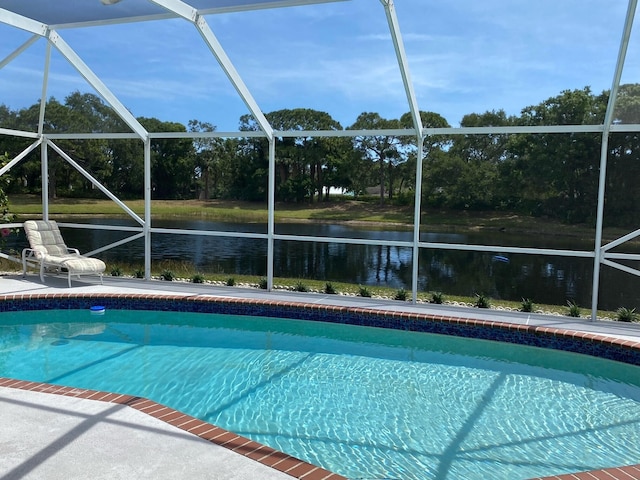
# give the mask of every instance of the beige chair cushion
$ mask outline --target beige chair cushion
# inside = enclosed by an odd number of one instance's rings
[[[96,274],[104,272],[106,265],[102,260],[82,256],[78,257],[62,260],[60,267],[75,275],[86,274]]]
[[[47,267],[54,267],[59,269],[63,269],[73,275],[88,274],[99,274],[103,273],[106,267],[105,263],[101,260],[80,255],[75,249],[69,249],[65,243],[57,225],[55,221],[34,220],[24,221],[24,229],[31,248],[34,251],[36,259],[43,263]]]
[[[54,256],[69,255],[69,250],[64,241],[57,225],[55,221],[29,220],[24,223],[24,228],[29,244],[36,254],[36,258],[40,259],[45,254]]]

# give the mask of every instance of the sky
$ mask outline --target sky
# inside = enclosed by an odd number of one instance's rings
[[[437,112],[456,128],[464,115],[502,109],[509,115],[518,115],[526,106],[535,105],[566,90],[590,87],[596,93],[611,89],[628,0],[395,0],[395,9],[420,110]],[[378,112],[383,118],[395,119],[410,110],[381,0],[351,0],[324,4],[242,12],[206,16],[206,20],[263,113],[284,109],[307,108],[327,112],[346,129],[364,112]],[[187,124],[192,119],[213,124],[218,131],[237,131],[240,117],[249,111],[194,27],[183,19],[61,30],[60,35],[134,115]],[[45,42],[41,40],[0,70],[0,103],[17,110],[38,102],[41,95]],[[61,101],[73,91],[96,93],[55,49],[46,94]],[[640,83],[640,25],[635,25],[621,83]],[[0,61],[30,37],[28,33],[0,24]]]

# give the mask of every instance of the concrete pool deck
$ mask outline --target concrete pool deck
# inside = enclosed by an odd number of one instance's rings
[[[182,420],[179,412],[159,410],[162,406],[145,404],[146,400],[118,395],[102,398],[98,393],[69,388],[64,391],[51,392],[52,386],[0,379],[0,417],[3,427],[0,431],[0,480],[38,478],[104,478],[114,479],[144,478],[165,479],[188,478],[243,479],[338,479],[342,477],[307,464],[299,466],[277,452],[261,450],[259,444],[236,442],[236,451],[219,445],[227,441],[224,431],[215,432],[220,441],[211,440],[213,425]],[[280,291],[268,292],[257,289],[129,279],[105,277],[103,286],[93,280],[74,281],[70,290],[64,278],[48,277],[43,285],[36,275],[30,274],[24,280],[20,274],[0,276],[0,295],[87,294],[146,294],[254,299],[351,307],[387,311],[429,314],[561,329],[616,338],[640,344],[640,325],[606,321],[591,322],[585,319],[449,306],[411,303],[380,299]],[[567,475],[552,478],[590,478],[629,479],[640,478],[640,465],[594,473]],[[271,462],[263,460],[271,456]]]

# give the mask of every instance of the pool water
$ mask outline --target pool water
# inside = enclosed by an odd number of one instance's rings
[[[165,312],[109,310],[102,315],[77,310],[0,313],[0,376],[143,396],[353,479],[447,479],[526,478],[640,463],[640,367],[557,351],[436,335],[285,319]]]

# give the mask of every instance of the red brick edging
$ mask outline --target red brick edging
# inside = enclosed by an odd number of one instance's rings
[[[212,443],[221,446],[262,464],[287,474],[294,478],[302,480],[346,480],[344,477],[289,455],[183,413],[142,397],[54,385],[46,383],[18,380],[0,377],[0,387],[4,387],[79,398],[123,405],[132,408]]]

